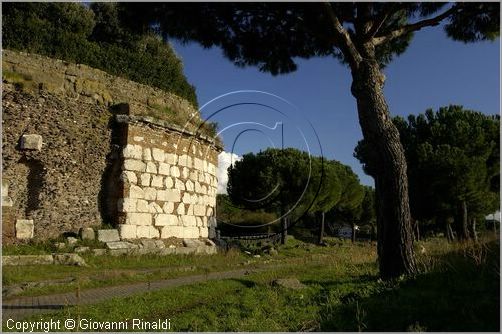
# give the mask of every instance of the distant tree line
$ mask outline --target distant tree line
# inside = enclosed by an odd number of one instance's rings
[[[420,228],[430,227],[443,231],[449,240],[453,240],[455,230],[458,240],[477,239],[476,226],[478,222],[483,221],[485,216],[494,212],[500,207],[500,117],[496,115],[491,116],[452,105],[441,108],[437,111],[429,110],[417,116],[410,115],[407,120],[401,117],[394,117],[393,121],[399,131],[407,160],[411,211],[415,224],[415,230],[418,238]],[[374,166],[372,166],[372,151],[364,140],[358,143],[354,155],[363,163],[365,172],[370,175],[374,175]]]
[[[44,55],[75,63],[85,64],[128,79],[169,91],[188,100],[197,107],[197,102],[195,88],[188,83],[183,73],[183,64],[170,45],[152,31],[141,33],[132,33],[121,26],[119,19],[119,10],[115,3],[92,3],[88,6],[77,3],[25,3],[7,2],[2,4],[2,40],[4,48]]]
[[[229,168],[228,198],[236,211],[241,210],[275,214],[274,230],[286,227],[279,225],[278,217],[287,218],[289,224],[297,220],[308,221],[313,217],[318,227],[320,244],[323,240],[325,214],[330,222],[337,221],[351,224],[354,230],[356,225],[375,224],[374,205],[374,192],[372,188],[362,186],[357,176],[349,167],[335,160],[326,160],[325,158],[312,156],[306,152],[291,148],[286,149],[268,149],[257,154],[251,153],[244,155],[242,159]],[[268,223],[263,221],[258,224]]]

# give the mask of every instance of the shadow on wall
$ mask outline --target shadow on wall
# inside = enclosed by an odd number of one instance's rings
[[[24,213],[25,217],[30,217],[31,213],[39,208],[40,204],[40,193],[42,192],[43,188],[46,171],[41,161],[37,159],[25,156],[22,156],[19,161],[19,163],[24,165],[28,168],[26,187],[26,189],[22,192],[26,194],[26,204]]]

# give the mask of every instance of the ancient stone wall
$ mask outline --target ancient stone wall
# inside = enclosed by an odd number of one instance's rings
[[[117,226],[123,239],[136,238],[190,238],[207,237],[215,206],[217,181],[216,176],[217,154],[222,150],[217,141],[197,132],[198,113],[188,102],[172,94],[107,74],[83,65],[75,65],[41,56],[3,50],[3,58],[2,181],[9,198],[2,196],[3,227],[4,237],[18,234],[16,223],[28,224],[33,220],[35,238],[44,239],[57,237],[66,232],[77,232],[81,227],[107,225]],[[187,123],[175,125],[170,119],[160,121],[152,111],[161,105],[188,119]],[[31,232],[28,225],[22,233]]]
[[[123,192],[117,203],[119,214],[119,230],[122,239],[137,238],[191,238],[208,237],[208,228],[215,209],[217,182],[216,176],[217,156],[220,150],[211,141],[182,133],[161,123],[149,121],[141,117],[118,115],[116,121],[127,124],[127,143],[122,150],[122,173],[120,177]]]

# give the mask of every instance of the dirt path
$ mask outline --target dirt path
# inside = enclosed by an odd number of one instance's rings
[[[263,271],[271,268],[249,269],[236,270],[181,277],[151,282],[144,282],[125,285],[96,288],[81,291],[78,299],[75,292],[32,297],[21,297],[2,302],[3,323],[9,319],[19,320],[26,317],[34,314],[45,313],[77,305],[82,305],[98,303],[116,297],[124,297],[145,292],[159,290],[165,288],[175,287],[213,280],[236,278],[242,277],[251,273]]]

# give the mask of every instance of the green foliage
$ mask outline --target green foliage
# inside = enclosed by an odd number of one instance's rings
[[[3,8],[2,23],[3,47],[6,48],[40,54],[75,63],[82,63],[131,80],[172,92],[186,99],[197,106],[195,88],[189,84],[184,76],[182,63],[169,44],[150,32],[142,34],[133,34],[123,29],[119,24],[117,6],[112,3],[93,3],[89,8],[77,3],[4,3]]]
[[[440,216],[453,216],[459,202],[466,200],[471,217],[480,218],[496,210],[499,204],[500,175],[499,166],[500,135],[499,133],[500,121],[498,116],[488,116],[481,113],[463,109],[460,105],[441,108],[436,112],[429,110],[417,116],[410,115],[407,120],[397,117],[393,120],[400,133],[408,164],[409,187],[412,213],[416,219],[430,219]],[[365,142],[361,141],[356,148],[356,156],[364,165],[366,171],[372,174],[371,157]]]

